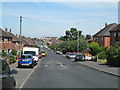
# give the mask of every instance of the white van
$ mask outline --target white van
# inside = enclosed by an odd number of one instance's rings
[[[36,62],[39,60],[38,56],[39,52],[39,48],[31,47],[23,47],[23,54],[31,54]]]

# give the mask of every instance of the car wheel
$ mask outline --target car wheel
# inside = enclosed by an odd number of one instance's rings
[[[21,66],[21,64],[18,64],[18,68],[22,67]]]
[[[33,68],[34,66],[34,64],[31,64],[30,67]]]

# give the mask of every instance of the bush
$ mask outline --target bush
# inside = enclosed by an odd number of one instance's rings
[[[2,52],[1,54],[0,52],[0,56],[5,57],[7,57],[7,53],[6,52]]]
[[[10,63],[12,63],[16,62],[17,58],[16,60],[16,55],[11,55],[10,58]]]
[[[110,66],[120,66],[120,42],[117,42],[115,46],[113,46],[108,50],[106,52],[107,57],[107,61]]]
[[[99,53],[98,56],[99,59],[106,59],[107,57],[105,51],[103,51]]]
[[[13,49],[11,52],[12,55],[16,55],[17,54],[17,50]]]

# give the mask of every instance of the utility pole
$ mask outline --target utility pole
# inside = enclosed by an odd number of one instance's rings
[[[22,16],[20,16],[20,58],[21,56],[22,44],[22,40],[21,36],[22,30]]]
[[[77,23],[78,27],[78,40],[77,51],[79,55],[79,23]]]

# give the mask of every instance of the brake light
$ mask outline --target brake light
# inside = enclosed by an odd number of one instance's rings
[[[30,61],[33,61],[33,59],[30,59]]]
[[[18,58],[18,61],[20,61],[20,58]]]

